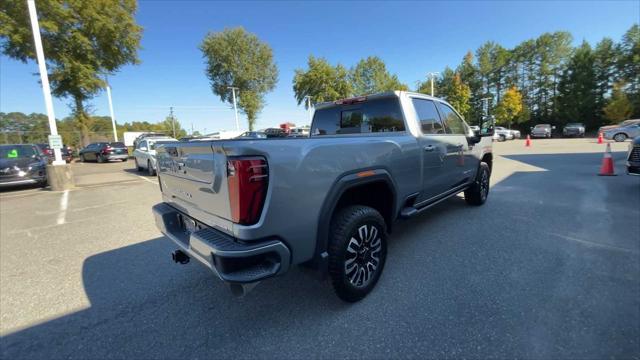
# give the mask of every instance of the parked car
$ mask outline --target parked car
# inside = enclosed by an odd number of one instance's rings
[[[264,130],[265,135],[266,133],[267,138],[277,138],[286,137],[287,135],[284,129],[278,128],[268,128]]]
[[[53,151],[50,147],[49,144],[43,143],[36,143],[38,144],[34,144],[38,147],[42,154],[52,158],[54,155]]]
[[[288,136],[291,137],[297,138],[302,137],[309,137],[310,131],[308,128],[293,128],[292,130],[291,128]]]
[[[626,125],[614,128],[607,130],[603,132],[603,137],[608,140],[614,140],[617,142],[622,142],[629,138],[633,139],[634,138],[640,135],[640,123],[630,123]]]
[[[156,147],[159,143],[178,141],[179,140],[169,137],[147,137],[138,143],[138,147],[133,152],[134,161],[137,171],[146,171],[151,176],[155,176],[157,172]]]
[[[61,155],[63,160],[67,163],[69,163],[73,161],[73,150],[71,147],[67,146],[63,146],[63,147],[61,150]]]
[[[480,136],[473,133],[459,114],[444,100],[416,93],[396,91],[316,105],[310,139],[276,139],[254,142],[227,140],[166,144],[158,149],[158,173],[163,202],[153,206],[157,227],[179,247],[172,255],[175,262],[186,263],[191,257],[208,267],[237,293],[244,293],[257,282],[284,273],[295,264],[305,264],[330,277],[336,293],[343,300],[351,302],[362,300],[374,287],[385,265],[388,234],[397,219],[411,217],[452,196],[464,191],[466,203],[480,206],[487,200],[493,156],[491,141],[493,124],[486,120]]]
[[[604,133],[604,131],[607,131],[616,128],[634,124],[640,124],[640,119],[632,119],[630,120],[626,120],[620,123],[615,125],[611,125],[603,126],[598,129],[598,133]]]
[[[503,127],[497,126],[496,125],[494,132],[498,134],[498,136],[504,139],[505,140],[499,139],[499,141],[509,140],[513,140],[515,137],[514,133],[509,129]]]
[[[520,139],[521,137],[521,132],[518,130],[510,129],[510,131],[512,134],[515,140],[516,139]]]
[[[552,132],[555,128],[555,126],[551,126],[550,124],[538,124],[531,128],[531,131],[530,136],[536,138],[551,138],[552,136]]]
[[[160,132],[146,132],[139,135],[134,139],[133,143],[133,147],[134,149],[138,147],[139,142],[140,142],[146,138],[155,137],[168,137],[168,135],[164,133]]]
[[[266,134],[262,132],[252,131],[247,131],[236,137],[238,139],[266,139],[267,135]]]
[[[563,136],[566,137],[584,137],[585,133],[585,128],[584,124],[580,123],[569,123],[563,127]]]
[[[38,185],[43,187],[47,185],[46,167],[48,163],[48,159],[47,155],[41,152],[35,144],[11,144],[7,145],[0,145],[0,187],[7,187],[30,184]]]
[[[79,151],[79,157],[81,161],[95,161],[101,163],[112,160],[128,161],[128,150],[124,143],[120,142],[97,142],[91,144]]]
[[[629,148],[627,158],[627,173],[630,175],[636,175],[640,176],[640,136],[638,136],[629,144]]]

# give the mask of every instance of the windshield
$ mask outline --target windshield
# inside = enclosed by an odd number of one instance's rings
[[[0,159],[26,158],[30,157],[37,154],[33,146],[29,145],[0,145]]]
[[[550,128],[550,125],[546,124],[539,124],[535,126],[535,128],[540,129]]]
[[[568,126],[566,127],[581,127],[584,125],[580,123],[570,123],[566,125]]]

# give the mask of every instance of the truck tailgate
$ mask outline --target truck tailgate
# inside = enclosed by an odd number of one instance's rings
[[[175,142],[165,144],[158,149],[158,172],[163,194],[168,202],[190,215],[202,221],[215,217],[230,220],[231,214],[226,173],[227,169],[227,158],[221,145],[209,142]]]

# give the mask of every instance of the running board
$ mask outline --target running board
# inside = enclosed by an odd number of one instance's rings
[[[456,195],[465,190],[467,186],[458,189],[451,193],[445,196],[426,205],[418,208],[412,206],[403,208],[400,212],[400,218],[404,219],[408,219],[446,200]]]

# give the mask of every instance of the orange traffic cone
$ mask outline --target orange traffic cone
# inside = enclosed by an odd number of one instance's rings
[[[527,135],[526,141],[525,144],[526,147],[530,147],[531,146],[531,142],[530,135]]]
[[[603,158],[599,176],[615,176],[614,165],[613,160],[611,154],[611,150],[610,145],[611,144],[607,143],[605,152]]]
[[[602,144],[603,142],[603,136],[602,132],[599,132],[598,134],[598,138],[597,142],[598,144]]]

